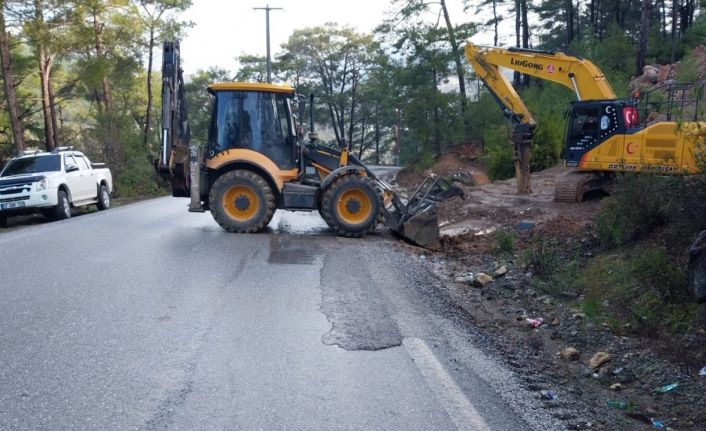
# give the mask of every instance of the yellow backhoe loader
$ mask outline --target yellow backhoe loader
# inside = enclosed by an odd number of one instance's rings
[[[317,141],[313,128],[313,95],[309,100],[311,129],[308,140],[304,140],[302,126],[295,124],[292,102],[298,99],[300,120],[304,115],[304,98],[298,96],[292,87],[260,83],[215,83],[207,86],[212,99],[211,121],[206,145],[196,145],[190,138],[178,42],[164,42],[163,64],[161,152],[156,163],[157,172],[171,183],[173,197],[190,197],[189,212],[210,211],[217,223],[227,231],[245,233],[261,231],[268,225],[276,209],[296,211],[318,211],[329,226],[339,235],[355,237],[369,233],[381,221],[393,231],[416,244],[430,248],[438,247],[439,231],[435,210],[437,202],[455,196],[462,196],[462,191],[441,178],[428,178],[405,202],[345,147],[339,148],[325,145]]]
[[[605,188],[611,172],[643,172],[667,174],[694,174],[699,172],[698,158],[703,156],[706,134],[706,122],[696,120],[704,113],[703,98],[704,83],[674,84],[665,88],[665,121],[658,121],[648,124],[648,111],[658,109],[655,104],[640,104],[639,98],[619,99],[599,68],[588,60],[559,51],[548,51],[514,48],[484,47],[468,42],[465,47],[466,57],[476,73],[501,107],[504,114],[512,123],[511,137],[514,144],[518,194],[530,193],[530,147],[536,125],[535,120],[500,68],[504,68],[563,85],[574,92],[577,100],[572,103],[569,111],[563,155],[566,165],[575,169],[556,179],[555,202],[581,202],[587,193]],[[680,113],[674,114],[674,108],[678,108]]]

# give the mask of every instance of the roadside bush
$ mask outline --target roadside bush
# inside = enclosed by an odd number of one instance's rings
[[[107,115],[100,117],[97,125],[92,134],[93,139],[102,149],[103,156],[113,175],[116,196],[123,197],[150,196],[158,194],[160,190],[157,181],[157,177],[151,163],[151,156],[148,149],[143,145],[142,136],[139,129],[131,118],[125,115]]]
[[[616,192],[610,197],[605,200],[595,223],[599,238],[603,244],[611,247],[623,245],[649,233],[656,227],[665,223],[668,216],[668,197],[664,195],[665,186],[671,179],[653,175],[625,174],[617,177],[615,186]]]
[[[515,250],[515,236],[512,232],[505,230],[498,230],[495,232],[496,248],[497,252],[512,254]]]
[[[514,177],[515,174],[513,156],[513,146],[507,126],[498,126],[488,129],[483,135],[485,154],[484,156],[488,175],[491,180],[500,180]]]
[[[541,278],[550,278],[560,268],[559,246],[552,240],[546,239],[542,237],[535,237],[528,248],[524,251],[523,255],[524,261],[526,266],[532,268],[533,274]]]
[[[669,258],[664,248],[642,246],[638,248],[628,249],[616,254],[602,256],[588,262],[582,270],[572,276],[572,282],[584,295],[580,306],[587,316],[601,322],[607,323],[617,333],[631,330],[637,333],[655,338],[665,331],[672,333],[689,329],[696,317],[697,307],[689,302],[688,286],[679,265]]]

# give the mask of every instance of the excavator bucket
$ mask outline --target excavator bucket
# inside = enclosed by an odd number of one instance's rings
[[[384,224],[397,234],[411,242],[420,246],[434,250],[440,247],[438,219],[436,215],[436,207],[440,202],[455,196],[464,197],[463,191],[442,178],[427,177],[405,204],[397,194],[392,194],[385,207],[384,218]]]

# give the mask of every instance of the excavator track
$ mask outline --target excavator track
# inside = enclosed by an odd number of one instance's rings
[[[579,203],[583,201],[587,193],[600,190],[607,192],[608,177],[594,172],[568,172],[556,177],[554,197],[554,202],[575,203]]]

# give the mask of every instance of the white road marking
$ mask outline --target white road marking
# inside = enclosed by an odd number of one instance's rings
[[[424,341],[417,338],[405,338],[402,342],[430,387],[459,430],[466,431],[480,431],[491,429],[464,394]]]

